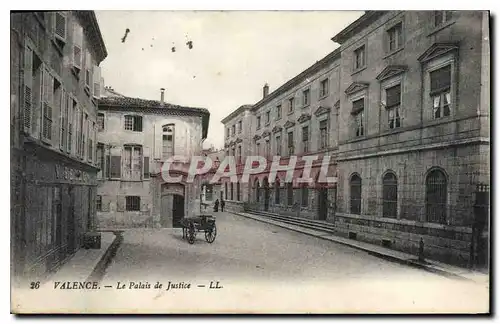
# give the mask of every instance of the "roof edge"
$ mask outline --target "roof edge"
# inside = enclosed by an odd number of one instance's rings
[[[390,11],[366,11],[363,15],[349,25],[331,38],[332,41],[339,44],[343,43],[353,36],[353,34],[359,31],[365,27],[370,23],[381,16],[389,12]]]
[[[221,123],[225,124],[236,116],[243,111],[251,109],[253,105],[247,104],[239,107],[235,110],[231,112],[231,113],[221,120]]]

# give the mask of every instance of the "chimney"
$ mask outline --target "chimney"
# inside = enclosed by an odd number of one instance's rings
[[[161,89],[161,102],[163,105],[164,101],[164,96],[165,88],[161,88],[160,91]]]
[[[265,98],[269,93],[269,85],[266,83],[263,88],[263,98]]]

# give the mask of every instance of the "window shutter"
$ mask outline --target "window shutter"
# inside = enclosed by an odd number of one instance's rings
[[[110,160],[110,178],[121,178],[121,167],[122,169],[121,160],[122,159],[121,155],[111,155]]]
[[[23,94],[24,98],[23,105],[23,117],[24,131],[28,134],[31,130],[32,117],[33,95],[32,91],[33,89],[33,52],[30,47],[26,46],[25,48],[24,63],[24,89]]]
[[[67,37],[67,17],[65,12],[55,12],[53,22],[54,20],[54,32],[55,38],[61,41],[65,42]]]
[[[146,156],[144,158],[144,164],[143,169],[144,175],[144,179],[148,179],[150,178],[149,169],[149,158],[150,157]]]
[[[43,77],[42,110],[42,137],[47,140],[52,141],[52,126],[53,94],[54,80],[52,76],[44,66],[43,73]]]
[[[127,197],[123,196],[117,196],[117,211],[121,212],[124,211],[125,211],[126,200],[125,198]]]
[[[391,107],[400,105],[401,91],[401,86],[400,84],[387,89],[386,90],[386,107],[389,108]]]
[[[109,206],[110,202],[110,197],[108,196],[103,195],[102,198],[101,207],[101,211],[104,212],[109,212],[110,210]]]
[[[101,85],[100,83],[102,78],[101,77],[101,69],[99,66],[95,65],[94,64],[93,71],[93,94],[94,98],[100,98],[101,90]]]
[[[450,88],[451,82],[451,65],[447,65],[447,66],[431,72],[430,74],[431,84],[431,96],[433,92],[434,93],[448,90]]]
[[[62,151],[64,149],[66,145],[66,138],[67,130],[66,132],[67,126],[66,124],[67,120],[67,107],[66,90],[63,88],[61,92],[60,109],[60,132],[59,145]]]
[[[83,42],[83,28],[79,25],[76,22],[73,26],[73,66],[78,69],[82,69],[82,58],[83,52],[82,54]]]
[[[93,90],[92,74],[91,73],[93,68],[92,57],[90,51],[86,48],[85,55],[85,84],[88,88],[91,94],[92,94]]]
[[[105,165],[105,178],[109,178],[111,177],[110,174],[111,156],[108,154],[106,154]]]

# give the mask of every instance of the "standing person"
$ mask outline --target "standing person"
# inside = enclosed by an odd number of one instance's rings
[[[219,200],[217,199],[214,204],[214,212],[218,212]]]
[[[223,198],[221,198],[221,204],[220,202],[221,206],[221,212],[225,211],[224,210],[225,204],[225,200],[224,202]]]

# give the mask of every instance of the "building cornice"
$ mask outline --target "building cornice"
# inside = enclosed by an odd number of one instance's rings
[[[332,41],[342,45],[346,41],[378,19],[380,17],[389,11],[366,11],[362,16],[353,22],[341,31],[331,38]]]
[[[285,92],[298,85],[308,77],[316,73],[332,62],[340,58],[340,49],[338,48],[327,55],[290,80],[262,99],[258,102],[252,107],[252,112],[258,109]]]
[[[220,121],[222,122],[220,123],[225,124],[234,118],[242,112],[246,110],[247,110],[251,109],[252,105],[242,105],[234,111],[232,112],[227,116]]]
[[[94,11],[76,11],[75,14],[79,18],[83,28],[86,33],[87,31],[87,37],[90,42],[93,46],[96,54],[96,59],[99,64],[107,57],[108,53],[100,30],[96,16]]]

